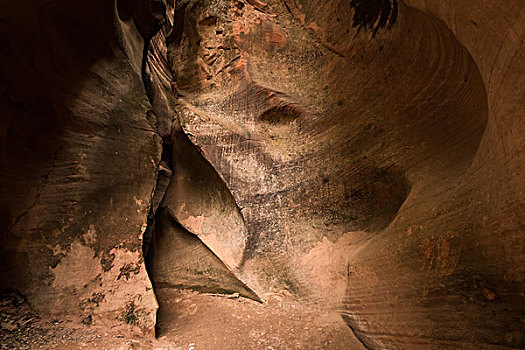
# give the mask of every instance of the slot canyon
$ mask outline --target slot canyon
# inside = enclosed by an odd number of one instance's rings
[[[94,0],[3,0],[0,12],[2,114],[0,182],[0,349],[170,349],[174,350],[301,349],[525,349],[525,2],[521,0]]]

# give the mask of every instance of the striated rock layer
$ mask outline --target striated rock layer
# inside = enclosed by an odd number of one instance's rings
[[[520,0],[443,3],[436,0],[202,0],[198,1],[122,0],[72,3],[52,1],[2,5],[2,69],[5,118],[2,128],[2,286],[22,292],[36,309],[90,323],[114,326],[127,323],[151,333],[154,327],[157,303],[154,292],[160,293],[161,309],[172,310],[177,288],[214,293],[233,293],[262,302],[277,297],[320,312],[337,313],[364,346],[371,349],[482,348],[525,348],[525,255],[523,241],[525,226],[525,125],[524,54],[525,8]],[[158,319],[165,330],[170,311]]]
[[[474,10],[458,2],[453,10],[429,4],[352,1],[353,12],[346,1],[252,1],[186,6],[184,16],[185,30],[167,47],[181,101],[179,108],[183,127],[228,184],[246,220],[249,231],[241,275],[260,296],[271,292],[288,293],[305,302],[337,309],[364,344],[371,348],[419,348],[434,344],[440,347],[523,346],[523,203],[523,140],[524,90],[518,83],[523,76],[523,26],[518,18],[509,22],[502,13],[498,30],[487,22],[485,31],[508,33],[493,37],[492,50],[481,24],[494,8],[480,5]],[[521,5],[510,2],[505,10],[523,16]],[[458,11],[452,24],[444,22],[447,11]]]
[[[2,52],[1,56],[3,101],[2,146],[2,210],[2,287],[19,290],[26,295],[32,305],[46,313],[62,315],[87,322],[123,323],[130,310],[138,315],[132,320],[135,325],[150,333],[154,325],[157,303],[143,263],[141,237],[146,227],[146,220],[161,154],[161,139],[156,131],[142,78],[142,58],[148,31],[156,32],[158,28],[153,12],[141,12],[143,17],[136,20],[111,1],[32,1],[2,3]]]

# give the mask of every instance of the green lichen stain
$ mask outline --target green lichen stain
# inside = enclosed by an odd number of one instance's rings
[[[132,325],[136,325],[138,320],[138,318],[135,313],[135,305],[132,301],[131,303],[129,303],[124,314],[122,318],[123,319],[125,323]]]

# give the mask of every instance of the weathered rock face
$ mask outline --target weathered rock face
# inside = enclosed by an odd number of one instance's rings
[[[343,310],[344,318],[362,341],[371,348],[416,348],[430,344],[453,348],[473,344],[523,346],[523,255],[521,218],[524,204],[519,175],[523,166],[523,128],[517,124],[523,113],[523,88],[511,83],[523,68],[512,65],[522,60],[523,28],[517,19],[497,32],[510,33],[503,51],[507,58],[496,62],[511,76],[507,86],[495,82],[493,61],[504,38],[495,37],[491,45],[470,32],[492,9],[481,5],[475,10],[458,3],[458,16],[441,7],[430,14],[432,3],[410,7],[401,2],[348,1],[254,1],[230,3],[226,1],[187,6],[179,17],[185,28],[170,39],[169,56],[181,101],[179,108],[182,125],[228,185],[241,209],[249,231],[240,277],[261,296],[271,292],[288,293],[305,302]],[[523,15],[517,1],[504,10]],[[441,20],[455,15],[454,28]],[[510,106],[496,111],[495,104]]]
[[[100,1],[70,2],[66,1],[38,1],[2,4],[2,85],[3,89],[2,164],[2,286],[22,291],[34,306],[49,313],[96,321],[107,318],[119,324],[130,310],[135,310],[137,317],[132,319],[133,323],[145,330],[151,330],[155,321],[156,301],[143,264],[141,236],[146,227],[146,218],[160,160],[161,141],[149,117],[151,108],[141,76],[145,40],[132,17],[122,17],[116,2]],[[143,17],[140,22],[145,29],[150,19]]]
[[[2,65],[6,114],[2,137],[2,285],[22,291],[37,308],[105,323],[134,323],[147,332],[155,323],[156,300],[142,259],[145,254],[154,288],[188,288],[210,292],[236,292],[256,300],[278,295],[317,309],[338,313],[367,348],[513,348],[525,346],[525,281],[524,222],[525,111],[524,68],[525,8],[520,1],[441,4],[437,1],[319,0],[180,1],[166,5],[161,1],[92,2],[72,5],[61,1],[4,6]]]

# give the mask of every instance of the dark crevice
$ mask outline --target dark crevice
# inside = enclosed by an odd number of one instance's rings
[[[145,40],[143,50],[143,54],[141,68],[141,75],[144,86],[149,102],[153,105],[153,95],[154,93],[152,87],[151,77],[149,73],[148,54],[149,50],[150,40]]]
[[[154,187],[147,218],[147,225],[143,235],[142,246],[142,253],[145,265],[147,275],[152,285],[154,295],[158,300],[158,297],[154,282],[152,278],[152,272],[149,264],[148,263],[148,255],[150,254],[150,250],[156,227],[156,222],[155,217],[160,204],[164,197],[171,180],[172,172],[171,151],[172,149],[170,144],[162,140],[162,148],[161,159],[157,168],[157,177],[155,187]],[[155,323],[155,335],[158,335],[158,314],[157,312]]]
[[[170,183],[172,174],[172,154],[171,145],[163,141],[161,159],[157,171],[157,179],[151,202],[147,220],[147,227],[143,236],[143,255],[145,259],[148,254],[155,229],[155,216]],[[148,271],[148,267],[146,264],[146,268]]]
[[[161,158],[156,170],[156,181],[148,212],[146,229],[143,234],[142,249],[143,258],[145,263],[146,272],[152,285],[154,295],[158,298],[153,279],[151,277],[151,270],[147,260],[154,234],[156,225],[155,217],[159,206],[163,199],[171,180],[172,172],[172,147],[168,139],[163,138],[161,142],[162,151],[161,152]],[[150,44],[150,40],[145,40],[141,70],[142,79],[147,97],[153,109],[149,111],[146,117],[150,123],[157,129],[156,133],[160,136],[159,125],[155,111],[154,97],[155,91],[154,91],[150,74],[148,56]],[[155,322],[155,333],[157,336],[158,330],[158,311]]]
[[[161,137],[155,107],[154,98],[155,92],[153,85],[152,78],[150,74],[149,57],[150,44],[153,37],[158,34],[167,21],[166,10],[166,3],[162,0],[154,0],[147,3],[151,11],[144,11],[143,7],[138,5],[133,1],[119,1],[119,5],[124,2],[125,8],[119,9],[119,14],[125,20],[130,17],[134,20],[144,40],[144,44],[142,52],[141,73],[141,77],[148,100],[152,108],[145,116],[150,124],[155,130],[144,130],[154,132]],[[161,158],[156,170],[156,181],[155,186],[152,190],[153,193],[148,211],[147,221],[147,225],[142,238],[142,253],[145,264],[147,274],[153,286],[153,293],[157,296],[151,277],[150,271],[146,262],[155,228],[155,215],[159,205],[163,198],[170,181],[172,173],[171,168],[171,145],[163,138],[161,145],[162,149]],[[151,17],[145,16],[143,15],[148,13]],[[157,332],[157,326],[154,331]]]
[[[371,348],[367,346],[367,345],[360,335],[359,334],[354,328],[352,325],[352,322],[349,316],[345,315],[341,315],[346,324],[350,329],[354,335],[357,340],[362,344],[365,349],[370,350]]]

